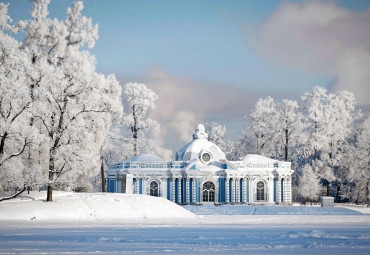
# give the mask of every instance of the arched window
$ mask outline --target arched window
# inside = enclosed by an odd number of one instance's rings
[[[159,195],[159,186],[158,182],[154,180],[155,181],[151,181],[150,184],[150,195],[153,196],[154,196],[158,197]]]
[[[209,181],[203,184],[203,202],[214,202],[215,200],[215,186],[213,182]]]
[[[257,192],[256,196],[256,200],[259,201],[264,201],[265,199],[265,185],[263,181],[258,181],[260,182],[257,182],[256,192]]]

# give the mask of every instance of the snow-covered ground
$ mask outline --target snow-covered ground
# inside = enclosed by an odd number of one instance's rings
[[[330,208],[326,208],[319,206],[292,206],[270,205],[255,206],[251,205],[226,205],[221,205],[217,206],[211,205],[193,206],[187,205],[183,207],[196,214],[201,215],[353,215],[370,214],[370,208],[358,207],[352,207],[348,206],[344,207],[338,206]]]
[[[146,196],[117,194],[92,194],[55,192],[55,203],[42,202],[45,198],[42,194],[36,193],[0,204],[0,254],[118,254],[122,253],[193,254],[370,254],[370,214],[366,214],[346,208],[338,208],[266,206],[231,205],[219,206],[184,206],[198,215],[192,214],[181,207],[163,199]],[[368,208],[360,208],[364,213],[369,213]],[[30,217],[36,217],[32,221]]]

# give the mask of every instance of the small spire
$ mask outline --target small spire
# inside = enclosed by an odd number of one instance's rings
[[[193,140],[198,139],[208,139],[208,135],[205,131],[205,128],[203,124],[198,124],[196,128],[195,127],[195,132],[192,137],[193,137]]]

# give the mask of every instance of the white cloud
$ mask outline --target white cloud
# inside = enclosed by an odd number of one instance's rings
[[[153,142],[153,148],[155,153],[161,157],[166,160],[169,160],[173,159],[174,152],[171,150],[165,147],[165,139],[167,132],[167,128],[165,127],[161,127],[159,134],[154,137]]]
[[[169,159],[172,154],[183,146],[185,142],[191,142],[196,124],[213,121],[226,123],[227,129],[230,126],[234,128],[237,126],[242,129],[243,115],[248,114],[258,98],[266,95],[243,88],[239,88],[222,84],[207,82],[200,82],[184,77],[173,76],[168,73],[163,68],[156,66],[151,69],[144,75],[136,77],[131,77],[130,81],[141,82],[145,84],[158,94],[158,100],[155,102],[156,108],[150,112],[150,117],[161,124],[160,132],[153,142],[154,151],[163,158]],[[127,80],[121,79],[123,85]],[[170,147],[173,151],[169,150]]]
[[[355,93],[357,99],[360,104],[369,104],[370,86],[370,8],[359,12],[340,7],[330,1],[306,1],[302,2],[285,2],[280,5],[270,18],[263,23],[256,34],[247,36],[248,42],[268,61],[277,66],[283,65],[290,68],[305,71],[317,75],[322,75],[332,77],[332,81],[329,87],[332,91],[343,90],[349,90]]]
[[[195,121],[195,116],[193,112],[185,111],[179,111],[178,113],[177,111],[172,122],[171,123],[171,127],[173,127],[180,135],[180,140],[184,142],[188,142],[191,138],[193,133],[196,122]]]

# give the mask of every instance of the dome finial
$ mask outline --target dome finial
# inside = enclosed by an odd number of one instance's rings
[[[196,128],[195,127],[195,132],[192,137],[193,137],[193,140],[198,139],[208,139],[208,135],[205,131],[205,128],[203,124],[198,124]]]

